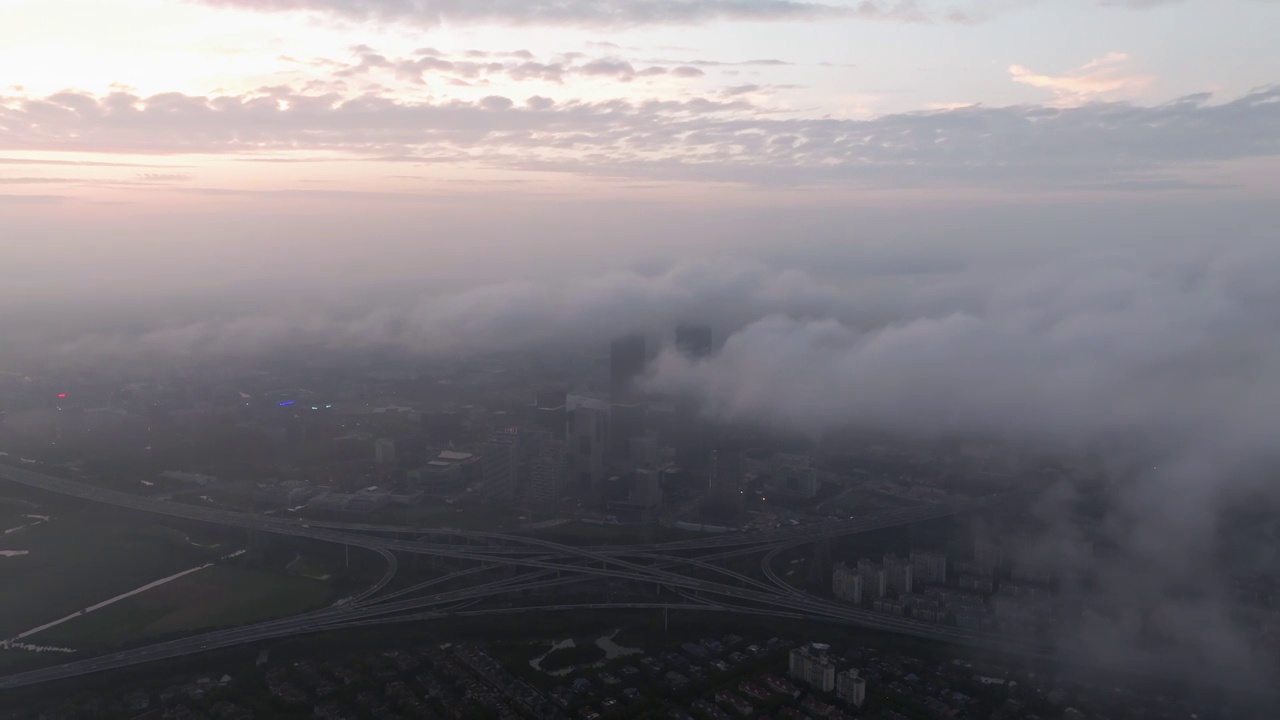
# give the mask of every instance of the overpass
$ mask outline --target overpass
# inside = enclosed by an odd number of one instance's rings
[[[0,689],[15,688],[244,644],[303,634],[456,616],[463,617],[572,608],[619,609],[658,608],[742,613],[842,623],[983,648],[1009,648],[1008,639],[991,634],[885,615],[822,600],[787,586],[771,572],[768,560],[783,550],[825,537],[835,537],[894,527],[986,508],[1010,501],[1015,495],[999,495],[778,530],[646,545],[572,546],[522,535],[469,530],[293,520],[164,502],[9,465],[0,465],[0,479],[84,500],[158,515],[363,548],[382,556],[388,565],[379,581],[347,603],[293,617],[207,633],[0,678]],[[567,606],[536,605],[469,610],[475,603],[494,600],[515,592],[542,590],[579,582],[586,577],[650,583],[680,597],[677,601],[645,603],[627,602]],[[430,555],[475,563],[471,568],[378,597],[398,571],[397,553]],[[716,564],[718,560],[766,552],[765,582]],[[430,588],[448,582],[460,582],[501,566],[521,572],[513,577],[428,595]],[[423,541],[422,537],[484,541],[486,546]],[[681,570],[717,576],[717,581],[684,574]],[[1040,654],[1039,648],[1023,647],[1022,652]]]

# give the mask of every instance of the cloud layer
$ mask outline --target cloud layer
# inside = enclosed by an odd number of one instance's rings
[[[1273,475],[1280,460],[1271,432],[1280,420],[1279,288],[1266,277],[1280,258],[1275,246],[1236,244],[1229,249],[1129,258],[1090,256],[989,276],[990,288],[962,303],[943,301],[934,312],[903,307],[886,322],[869,324],[846,318],[835,307],[825,316],[772,315],[751,323],[731,335],[715,357],[698,363],[669,350],[652,369],[652,389],[701,399],[711,417],[821,438],[852,430],[893,433],[926,439],[981,437],[1065,455],[1103,457],[1124,470],[1111,474],[1104,534],[1116,548],[1114,556],[1098,556],[1068,521],[1071,499],[1044,500],[1038,513],[1049,529],[1037,543],[1094,575],[1089,590],[1079,588],[1089,607],[1105,608],[1062,643],[1095,666],[1207,673],[1223,681],[1264,683],[1275,667],[1254,651],[1249,634],[1232,624],[1227,577],[1241,568],[1222,561],[1221,535],[1234,523],[1229,507],[1280,508],[1280,488]],[[1142,626],[1170,635],[1172,645],[1158,658],[1134,651],[1135,636],[1121,628]],[[946,297],[958,288],[940,277],[926,284]]]
[[[1038,73],[1020,65],[1009,66],[1012,81],[1053,92],[1059,105],[1077,105],[1092,100],[1132,98],[1139,95],[1151,85],[1153,78],[1126,70],[1131,58],[1125,53],[1114,52],[1095,59],[1075,70],[1056,75]]]
[[[1109,477],[1111,507],[1101,529],[1116,551],[1101,560],[1066,519],[1074,488],[1065,484],[1036,511],[1048,525],[1043,550],[1094,570],[1090,601],[1113,614],[1092,615],[1068,646],[1092,661],[1151,662],[1130,652],[1125,627],[1150,617],[1158,627],[1180,629],[1163,660],[1180,668],[1253,679],[1270,671],[1232,623],[1223,584],[1236,568],[1220,560],[1218,543],[1233,504],[1280,509],[1273,430],[1280,421],[1280,288],[1273,280],[1280,249],[1265,230],[1252,242],[1236,237],[1187,243],[1166,237],[1081,236],[1068,248],[1037,243],[1024,254],[990,247],[968,236],[962,247],[927,252],[891,246],[875,254],[827,248],[827,257],[811,259],[818,272],[754,261],[686,262],[659,269],[491,284],[363,310],[250,313],[189,323],[163,322],[143,332],[95,332],[59,345],[55,356],[95,364],[181,357],[209,360],[306,344],[313,348],[393,348],[430,357],[490,352],[600,351],[609,337],[636,328],[659,334],[684,321],[711,322],[726,340],[715,356],[698,364],[668,351],[652,366],[652,389],[699,399],[710,417],[820,438],[855,428],[925,438],[973,436],[1056,453],[1101,456],[1120,469]]]
[[[0,97],[0,151],[79,151],[140,154],[243,153],[301,150],[332,151],[367,157],[442,157],[491,167],[630,177],[707,180],[764,184],[876,184],[880,186],[1099,187],[1155,187],[1176,185],[1181,167],[1280,155],[1280,87],[1268,88],[1216,105],[1204,94],[1153,107],[1110,102],[1063,109],[1038,106],[979,107],[889,116],[869,120],[782,117],[739,99],[720,100],[564,102],[537,96],[519,102],[499,95],[476,101],[400,101],[374,95],[351,97],[309,94],[280,86],[249,95],[204,97],[172,93],[143,97],[121,92],[102,96],[68,92],[42,98]]]
[[[288,11],[315,11],[359,21],[406,22],[432,26],[450,22],[492,22],[524,24],[629,25],[693,23],[724,19],[767,20],[806,19],[843,14],[843,10],[834,5],[800,0],[201,0],[210,5],[271,12]]]
[[[317,12],[360,22],[405,23],[432,26],[449,23],[481,23],[602,26],[675,25],[724,20],[772,21],[787,20],[814,20],[844,17],[912,23],[948,22],[965,24],[985,21],[994,16],[1034,4],[1036,0],[832,0],[817,2],[810,0],[196,0],[208,5],[266,12]],[[1096,5],[1143,9],[1172,4],[1182,0],[1095,0]]]

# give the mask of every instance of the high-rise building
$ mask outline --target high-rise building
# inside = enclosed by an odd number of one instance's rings
[[[482,494],[487,499],[510,501],[515,500],[520,458],[520,436],[516,428],[491,432],[484,449],[481,462],[482,484]]]
[[[947,556],[942,553],[917,550],[911,550],[910,559],[913,570],[913,583],[922,584],[945,584],[947,579]]]
[[[658,443],[653,436],[632,437],[629,442],[629,461],[635,468],[657,468],[659,464]]]
[[[562,407],[566,405],[567,395],[567,391],[561,388],[551,388],[542,390],[536,393],[535,403],[536,407]]]
[[[842,562],[835,565],[832,576],[832,592],[839,599],[856,604],[861,604],[863,599],[863,579],[857,568]]]
[[[841,700],[860,708],[865,703],[866,687],[865,679],[860,677],[857,669],[849,669],[836,674],[836,693]]]
[[[645,406],[636,404],[612,403],[609,407],[608,441],[610,461],[614,463],[623,463],[629,459],[631,439],[643,436],[645,428]]]
[[[577,497],[590,500],[595,499],[605,478],[604,456],[606,431],[606,413],[601,409],[584,405],[571,410],[568,414],[566,437],[566,468],[569,490]]]
[[[635,472],[634,483],[630,497],[630,504],[649,510],[660,508],[662,504],[663,494],[661,483],[661,473],[656,469],[640,469]]]
[[[884,558],[884,570],[888,589],[899,594],[910,594],[913,588],[914,574],[911,562],[905,558],[901,558],[890,552]]]
[[[375,462],[380,465],[390,465],[396,463],[396,441],[391,438],[380,438],[375,441]]]
[[[676,330],[676,344],[679,351],[687,356],[697,359],[705,358],[711,354],[713,346],[712,328],[707,325],[680,325]]]
[[[712,502],[736,508],[741,505],[742,453],[730,448],[718,448],[710,452],[708,496]]]
[[[553,439],[561,440],[565,439],[567,407],[567,392],[560,389],[542,391],[537,393],[535,402],[533,423],[535,427],[548,432]]]
[[[636,384],[645,369],[646,358],[645,336],[638,334],[633,334],[616,339],[611,343],[610,362],[610,398],[613,402],[626,403],[634,401],[637,394]]]
[[[566,475],[565,468],[565,443],[555,440],[549,440],[542,445],[539,455],[531,464],[528,499],[533,506],[540,509],[552,509],[559,500],[564,496]]]
[[[828,646],[815,644],[805,645],[792,650],[789,657],[789,676],[823,692],[831,692],[835,685],[835,666],[827,655]]]
[[[709,433],[706,422],[693,411],[680,409],[665,427],[665,440],[674,450],[674,460],[679,467],[694,475],[702,475],[707,472],[710,453]]]
[[[816,497],[820,489],[820,484],[817,478],[815,470],[808,465],[808,458],[804,456],[779,455],[775,458],[772,470],[771,490],[787,496],[807,499]]]
[[[858,561],[858,573],[862,579],[862,588],[864,596],[872,600],[884,598],[888,590],[886,573],[884,568],[870,560],[863,558]]]

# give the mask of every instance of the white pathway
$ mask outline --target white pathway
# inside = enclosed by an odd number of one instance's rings
[[[6,641],[0,641],[0,647],[7,647],[16,641],[23,639],[108,606],[125,599],[207,568],[213,566],[215,562],[210,562],[152,582],[130,591],[93,605],[75,613],[24,632]],[[227,560],[244,554],[246,550],[239,550],[220,559]]]

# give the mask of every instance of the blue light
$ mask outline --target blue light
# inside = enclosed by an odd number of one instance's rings
[[[281,407],[293,406],[295,403],[295,401],[285,401],[278,404]]]

